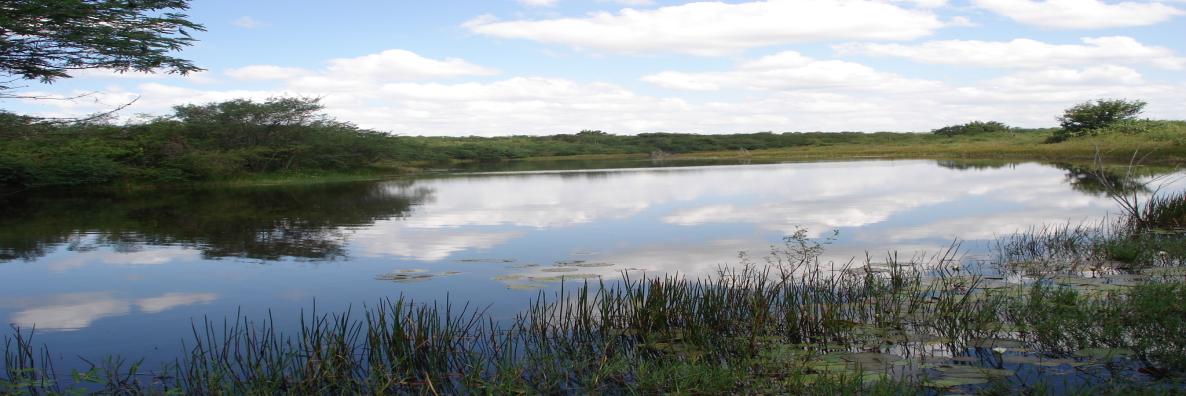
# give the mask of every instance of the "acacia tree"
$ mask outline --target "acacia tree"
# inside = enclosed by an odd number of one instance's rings
[[[1059,117],[1060,125],[1063,129],[1074,134],[1081,134],[1085,132],[1102,128],[1120,121],[1133,119],[1142,112],[1146,105],[1145,101],[1118,99],[1113,100],[1103,99],[1080,103],[1066,110],[1063,116]]]
[[[23,79],[50,83],[60,78],[69,78],[72,71],[87,69],[110,69],[119,72],[135,71],[142,72],[160,71],[183,74],[203,70],[188,60],[176,57],[173,53],[195,43],[190,31],[203,31],[204,27],[187,19],[188,0],[2,0],[0,4],[0,73],[10,76],[8,81],[0,82],[0,92],[13,88],[7,84]]]

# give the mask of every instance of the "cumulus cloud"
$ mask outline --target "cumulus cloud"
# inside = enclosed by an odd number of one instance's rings
[[[723,72],[688,73],[675,71],[665,71],[643,77],[643,80],[660,86],[673,89],[710,91],[725,88],[738,88],[774,90],[800,89],[817,90],[869,90],[873,91],[902,90],[914,91],[938,88],[940,84],[930,81],[910,79],[895,74],[882,72],[862,64],[835,60],[816,60],[793,51],[786,51],[739,64],[735,70]]]
[[[249,80],[285,80],[305,76],[312,73],[307,70],[299,68],[275,66],[276,65],[251,65],[243,67],[230,69],[224,72],[226,75],[236,79]]]
[[[500,38],[523,39],[619,53],[671,52],[710,56],[726,54],[750,48],[783,44],[843,39],[850,40],[907,40],[930,35],[945,24],[930,11],[904,7],[880,1],[862,0],[822,0],[818,1],[768,0],[738,3],[698,2],[647,10],[627,8],[616,13],[598,12],[579,18],[500,21],[491,16],[482,16],[463,23],[464,27],[476,33]]]
[[[1023,73],[1017,73],[988,81],[991,85],[1006,86],[1018,89],[1057,85],[1142,85],[1145,81],[1142,75],[1134,69],[1126,67],[1113,65],[1102,65],[1078,69],[1056,68]]]
[[[1166,69],[1180,69],[1186,65],[1186,58],[1178,56],[1169,48],[1145,45],[1133,38],[1122,36],[1081,38],[1082,44],[1052,44],[1030,39],[1016,39],[1009,41],[949,40],[930,41],[913,45],[896,44],[852,43],[839,45],[834,48],[841,54],[897,57],[927,63],[1006,68],[1038,68],[1058,66],[1110,63],[1132,63],[1147,64]]]
[[[174,78],[149,79],[126,89],[117,78],[108,90],[79,101],[28,101],[42,108],[38,116],[65,117],[104,111],[141,97],[127,112],[161,114],[178,104],[215,102],[239,98],[258,100],[280,96],[320,96],[328,114],[363,127],[402,134],[465,135],[553,134],[595,129],[619,133],[667,131],[717,133],[772,131],[924,131],[952,123],[989,118],[1019,126],[1051,126],[1054,116],[1070,105],[1097,97],[1122,97],[1147,100],[1149,117],[1176,117],[1186,103],[1181,82],[1166,83],[1146,78],[1124,63],[1141,63],[1141,53],[1170,68],[1176,61],[1171,52],[1136,44],[1115,62],[1074,54],[1074,50],[1098,46],[1116,50],[1132,39],[1100,38],[1070,49],[1058,46],[1040,51],[1053,66],[1043,66],[1042,56],[1010,54],[1008,49],[998,50],[999,57],[1014,56],[1017,63],[1028,64],[1026,72],[975,81],[958,81],[912,78],[851,61],[816,59],[790,50],[738,62],[735,66],[719,71],[666,70],[643,77],[644,81],[673,90],[647,94],[618,84],[553,77],[516,76],[492,80],[449,81],[450,76],[485,75],[490,70],[459,60],[436,60],[398,50],[329,61],[327,67],[318,71],[257,65],[225,71],[234,80],[257,82],[250,91],[233,86],[186,85]],[[386,62],[392,59],[424,59],[423,66],[402,66],[410,70],[438,69],[440,77],[417,81],[413,72],[390,75]],[[736,91],[711,97],[685,96],[687,91]],[[30,92],[59,98],[85,92]],[[1091,67],[1070,64],[1090,58]]]
[[[498,71],[457,58],[434,59],[425,57],[410,51],[399,49],[391,49],[376,53],[350,58],[330,59],[322,71],[314,71],[305,69],[272,65],[252,65],[227,70],[226,74],[236,79],[249,80],[289,80],[295,84],[313,88],[344,90],[378,83],[396,81],[409,81],[495,75]]]
[[[1170,6],[1158,1],[1146,2],[1125,1],[1116,3],[1108,3],[1101,0],[974,0],[975,5],[1024,24],[1042,27],[1074,29],[1091,29],[1144,26],[1160,23],[1183,14],[1183,10]]]

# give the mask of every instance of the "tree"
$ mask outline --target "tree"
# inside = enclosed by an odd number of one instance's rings
[[[975,121],[964,124],[952,125],[933,130],[931,133],[949,137],[959,135],[966,135],[1009,131],[1013,129],[1003,123],[995,121],[990,121],[986,122],[980,121]]]
[[[210,143],[224,149],[258,146],[282,146],[292,144],[301,139],[294,135],[308,131],[305,127],[326,125],[331,123],[328,118],[319,113],[323,108],[318,98],[270,98],[261,103],[246,99],[238,99],[222,102],[199,105],[188,104],[174,107],[175,117],[194,131],[192,135],[208,139]]]
[[[58,78],[69,78],[72,71],[87,69],[110,69],[118,72],[137,71],[142,72],[163,71],[182,74],[202,70],[190,61],[176,57],[171,54],[195,43],[190,31],[204,31],[204,26],[187,20],[187,15],[179,12],[188,9],[188,0],[0,0],[0,73],[14,77],[6,82],[0,82],[0,90],[13,88],[5,84],[22,79],[51,83]]]
[[[1066,133],[1072,136],[1078,136],[1103,128],[1121,121],[1132,120],[1142,112],[1147,103],[1143,101],[1119,99],[1112,100],[1104,99],[1080,103],[1066,110],[1063,116],[1059,117],[1060,125]]]

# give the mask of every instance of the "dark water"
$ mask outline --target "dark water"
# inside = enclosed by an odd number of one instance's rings
[[[450,173],[380,182],[189,191],[153,191],[115,194],[60,192],[8,197],[0,208],[0,319],[19,327],[37,327],[38,341],[48,343],[63,370],[78,362],[75,356],[93,357],[116,353],[157,363],[177,354],[195,319],[233,317],[237,311],[260,318],[270,310],[278,323],[295,323],[299,310],[336,311],[403,294],[420,301],[445,300],[475,303],[501,318],[513,315],[540,291],[559,288],[559,277],[616,279],[625,271],[702,275],[738,261],[739,251],[759,258],[784,236],[803,228],[811,238],[840,233],[824,256],[839,261],[896,250],[905,255],[942,250],[958,238],[969,255],[984,255],[992,239],[1040,224],[1097,222],[1117,207],[1102,191],[1103,182],[1135,188],[1150,178],[1092,174],[1075,167],[1038,164],[974,164],[913,160],[706,166],[650,167],[648,162],[610,164],[614,168],[578,170],[595,164],[555,165],[556,171],[529,170],[534,164],[479,169],[496,173]]]

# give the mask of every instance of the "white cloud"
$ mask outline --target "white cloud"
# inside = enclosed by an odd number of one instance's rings
[[[233,21],[232,23],[234,26],[246,29],[253,29],[266,26],[266,24],[259,21],[249,16],[243,16]]]
[[[1007,68],[1040,68],[1057,66],[1097,64],[1102,62],[1115,63],[1134,63],[1147,64],[1166,69],[1180,69],[1186,66],[1186,58],[1178,56],[1169,48],[1145,45],[1130,37],[1112,36],[1081,38],[1082,44],[1052,44],[1029,39],[1016,39],[1009,41],[950,40],[930,41],[915,45],[860,43],[843,44],[834,47],[839,53],[897,57],[928,63]]]
[[[305,69],[270,65],[253,65],[227,70],[226,74],[234,78],[245,80],[284,80],[297,88],[309,90],[332,91],[354,91],[385,82],[451,78],[473,76],[488,76],[498,74],[496,70],[473,64],[459,58],[431,59],[407,50],[393,49],[377,53],[351,58],[341,58],[329,60],[325,69],[317,72]]]
[[[308,70],[298,68],[269,65],[252,65],[243,67],[228,69],[225,74],[233,78],[245,80],[286,80],[311,74]]]
[[[581,18],[499,21],[490,16],[482,16],[462,24],[475,33],[504,38],[525,39],[621,53],[672,52],[710,56],[726,54],[749,48],[792,43],[842,39],[853,40],[907,40],[929,35],[945,25],[930,11],[905,8],[884,2],[867,0],[769,0],[739,3],[699,2],[658,8],[652,10],[624,9],[616,13],[600,12]]]
[[[904,90],[915,91],[938,88],[940,84],[931,81],[908,79],[895,74],[880,72],[870,67],[857,63],[833,60],[816,60],[792,51],[786,51],[739,64],[735,70],[726,72],[687,73],[674,71],[666,71],[643,77],[643,80],[666,88],[709,91],[727,88],[739,88],[773,90],[861,90],[866,91]]]
[[[900,2],[912,4],[919,7],[932,8],[936,8],[945,6],[949,3],[947,0],[890,0],[896,2]]]
[[[968,82],[941,81],[912,78],[849,61],[815,59],[789,50],[742,62],[727,70],[694,72],[670,70],[644,77],[653,84],[680,90],[734,90],[727,95],[684,98],[681,93],[644,94],[621,85],[550,77],[518,76],[489,81],[448,82],[441,79],[468,74],[484,75],[488,70],[461,60],[433,60],[399,50],[331,61],[332,66],[319,71],[258,65],[225,71],[228,76],[258,80],[260,89],[250,90],[179,85],[173,79],[157,79],[126,88],[114,83],[107,91],[76,101],[29,101],[43,109],[37,115],[59,118],[110,110],[138,96],[142,98],[124,113],[166,113],[177,104],[214,102],[240,98],[259,100],[280,96],[320,96],[328,114],[363,127],[403,134],[461,135],[556,134],[594,128],[615,133],[670,131],[697,133],[722,133],[764,131],[924,131],[952,123],[989,119],[1020,126],[1050,126],[1063,108],[1097,97],[1120,97],[1147,100],[1149,117],[1178,117],[1186,99],[1180,95],[1184,84],[1148,80],[1124,63],[1140,63],[1143,54],[1164,67],[1177,65],[1171,51],[1138,44],[1128,38],[1092,38],[1084,45],[1060,46],[1038,43],[1039,50],[1029,54],[1006,45],[992,53],[1031,68],[1024,73]],[[1117,51],[1114,63],[1101,56],[1079,54],[1074,51],[1097,47]],[[938,53],[943,47],[925,43],[918,46],[921,60]],[[416,70],[430,70],[434,64],[440,74],[434,79]],[[393,59],[418,59],[400,66],[386,66]],[[409,71],[395,76],[383,71],[401,67]],[[1091,63],[1090,68],[1065,65],[1078,62]],[[62,97],[70,93],[29,92]],[[415,77],[430,78],[428,82],[399,79]],[[991,63],[993,59],[972,58],[976,62]]]
[[[1126,27],[1153,25],[1183,14],[1182,10],[1157,1],[1147,2],[1126,1],[1114,3],[1109,3],[1098,0],[974,0],[977,6],[1007,17],[1021,23],[1041,27],[1079,29],[1092,29]]]
[[[485,76],[497,74],[495,70],[473,64],[459,58],[448,58],[441,60],[427,58],[410,51],[398,49],[391,49],[378,53],[352,58],[333,59],[328,62],[327,73],[338,77],[355,75],[378,81],[388,80],[401,81],[431,78],[446,78],[468,76]]]
[[[516,0],[521,4],[528,6],[537,7],[548,7],[555,6],[558,0]]]
[[[1145,83],[1143,76],[1135,70],[1127,67],[1111,65],[1101,65],[1080,69],[1055,68],[1014,74],[991,80],[989,84],[1000,86],[1007,86],[1017,89],[1022,89],[1046,86],[1063,85],[1137,85]]]
[[[653,0],[597,0],[600,2],[607,2],[625,5],[630,6],[647,6],[652,5],[656,2]]]

